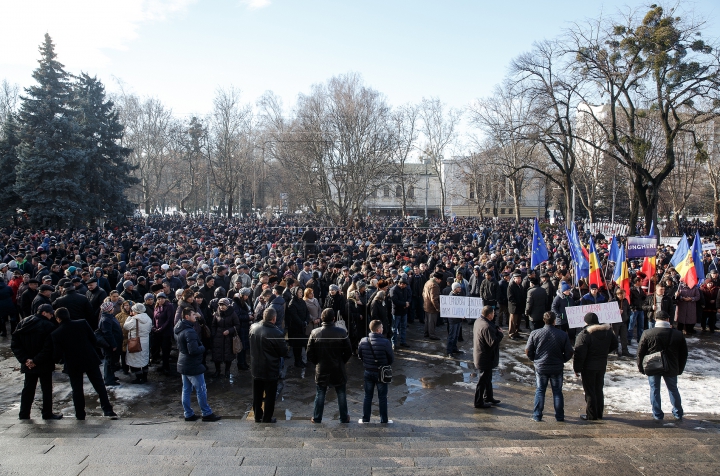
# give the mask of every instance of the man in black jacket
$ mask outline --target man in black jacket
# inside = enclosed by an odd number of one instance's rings
[[[606,371],[608,354],[612,351],[617,351],[618,345],[618,340],[609,324],[599,324],[598,317],[595,313],[588,313],[583,317],[586,325],[576,338],[573,367],[576,374],[581,374],[586,403],[586,414],[581,415],[582,420],[595,420],[603,418],[604,402],[604,376]]]
[[[638,368],[641,373],[646,374],[643,359],[647,356],[659,352],[663,353],[667,367],[664,372],[648,376],[651,393],[651,401],[653,417],[656,420],[661,420],[665,417],[661,407],[660,384],[662,378],[665,382],[671,400],[673,416],[677,420],[682,420],[683,412],[681,401],[681,397],[677,387],[677,377],[683,373],[688,357],[688,351],[686,341],[682,332],[671,327],[669,314],[662,310],[656,310],[654,314],[655,322],[655,327],[647,330],[643,334],[638,346],[637,359]]]
[[[72,320],[68,309],[62,307],[55,310],[55,318],[59,326],[51,335],[53,344],[55,361],[62,359],[64,363],[63,372],[69,376],[77,420],[84,420],[86,415],[85,408],[85,400],[83,388],[83,374],[87,375],[88,379],[97,393],[105,416],[117,419],[117,415],[113,411],[99,368],[100,360],[96,352],[97,340],[90,326],[86,320]]]
[[[21,373],[25,374],[24,386],[21,396],[19,419],[29,419],[37,385],[39,379],[43,396],[42,419],[61,419],[63,414],[53,414],[52,409],[52,375],[54,367],[51,333],[56,329],[52,321],[53,315],[52,305],[46,304],[39,307],[37,314],[27,317],[20,322],[12,336],[11,348],[15,356],[21,365]]]
[[[43,284],[38,288],[38,293],[34,299],[31,306],[31,310],[32,314],[37,314],[40,306],[44,304],[53,305],[50,297],[54,289],[51,285],[47,284]]]
[[[531,286],[527,293],[525,312],[527,316],[529,316],[533,330],[542,329],[545,325],[543,319],[548,299],[545,289],[540,286],[539,278],[533,277],[529,279]]]
[[[473,361],[479,373],[479,379],[476,387],[474,408],[488,408],[501,402],[493,398],[492,383],[492,370],[499,365],[499,344],[503,337],[503,331],[493,323],[495,312],[493,308],[489,306],[484,306],[481,312],[481,317],[476,320],[473,327]]]
[[[90,324],[92,321],[92,306],[86,297],[77,293],[74,286],[71,282],[67,282],[63,285],[65,294],[54,301],[53,305],[54,309],[64,308],[69,312],[71,320],[84,320]]]
[[[251,372],[253,379],[253,408],[256,423],[275,423],[277,419],[273,418],[278,381],[280,377],[281,358],[287,354],[287,347],[284,337],[284,332],[275,326],[277,314],[274,308],[270,307],[263,312],[263,320],[253,325],[249,332],[249,339],[251,362]]]
[[[522,287],[522,276],[519,272],[515,272],[507,289],[508,307],[508,311],[510,315],[508,334],[511,340],[516,340],[520,338],[520,329],[521,319],[525,312],[526,300],[526,295],[527,291]]]
[[[380,418],[380,423],[392,425],[393,421],[388,419],[387,404],[388,383],[380,381],[379,369],[383,366],[392,365],[394,356],[390,341],[383,334],[383,326],[381,320],[372,320],[369,326],[371,333],[360,341],[357,353],[364,366],[364,387],[365,393],[363,403],[363,417],[357,422],[361,424],[370,422],[373,394],[377,386]]]
[[[335,326],[335,312],[331,309],[324,309],[321,316],[322,326],[312,331],[307,344],[307,355],[308,361],[316,365],[315,377],[317,390],[315,400],[313,417],[310,422],[321,424],[326,394],[328,386],[334,386],[338,402],[341,423],[350,423],[350,418],[347,411],[346,390],[347,377],[345,365],[352,355],[352,348],[346,330],[340,327]]]
[[[392,304],[392,325],[393,329],[392,342],[395,349],[399,345],[405,347],[409,346],[406,341],[406,333],[408,317],[408,313],[410,309],[412,298],[412,293],[408,286],[408,281],[404,278],[400,278],[397,284],[390,289],[390,296]]]

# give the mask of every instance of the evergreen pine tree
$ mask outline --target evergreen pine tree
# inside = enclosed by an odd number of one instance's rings
[[[84,199],[78,178],[82,175],[87,163],[85,152],[77,147],[79,127],[69,104],[71,97],[71,87],[63,65],[57,61],[53,43],[49,35],[45,33],[45,39],[39,50],[41,54],[38,67],[32,74],[38,84],[26,89],[27,96],[23,97],[19,117],[19,139],[15,191],[21,200],[21,207],[27,215],[30,226],[43,228],[51,226],[60,227],[80,225],[88,214],[84,206]]]
[[[119,116],[112,101],[107,100],[103,84],[97,78],[81,73],[74,85],[74,106],[77,120],[80,126],[81,146],[85,153],[88,161],[80,179],[84,189],[88,212],[87,221],[92,222],[99,217],[117,222],[123,222],[125,217],[133,214],[134,207],[126,197],[124,191],[137,183],[138,179],[130,175],[133,168],[126,160],[131,150],[120,145],[124,132],[124,127],[119,121]]]
[[[16,149],[20,142],[18,137],[17,124],[15,118],[12,114],[8,114],[0,134],[0,222],[4,225],[8,224],[16,218],[18,205],[18,197],[14,189],[16,178],[15,170],[18,160]]]

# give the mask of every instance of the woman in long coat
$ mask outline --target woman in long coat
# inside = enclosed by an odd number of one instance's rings
[[[685,283],[681,281],[675,295],[676,306],[676,321],[678,326],[678,330],[682,330],[684,334],[695,334],[694,326],[697,321],[697,301],[699,301],[701,296],[698,287],[689,288]]]
[[[238,332],[240,325],[237,315],[230,299],[226,298],[222,298],[218,300],[218,309],[214,312],[211,328],[213,342],[212,357],[216,370],[213,376],[216,378],[221,376],[220,366],[222,362],[225,362],[225,376],[230,377],[230,369],[232,362],[235,358],[233,351],[233,338]]]
[[[301,287],[296,287],[291,290],[292,297],[285,314],[285,320],[288,331],[289,342],[292,347],[295,367],[301,368],[305,368],[302,358],[302,349],[307,345],[307,337],[305,333],[306,326],[309,318],[308,308],[303,298],[304,293]]]
[[[320,318],[321,314],[321,307],[319,302],[315,297],[315,291],[311,288],[306,288],[304,292],[304,301],[306,304],[308,311],[308,315],[309,321],[313,323],[313,328],[319,327],[321,322]],[[306,335],[309,337],[309,334]]]
[[[123,330],[123,339],[121,351],[121,363],[123,374],[128,375],[129,373],[129,368],[126,359],[128,334],[129,332],[124,326],[125,322],[132,312],[131,307],[135,304],[131,301],[127,301],[123,300],[120,306],[120,310],[115,316]],[[108,296],[107,300],[111,300]]]
[[[390,306],[387,304],[385,291],[379,290],[374,294],[370,309],[370,321],[375,320],[380,320],[383,325],[384,334],[386,338],[390,338],[391,326],[389,319],[389,314]],[[369,329],[366,330],[370,333]]]
[[[131,309],[131,314],[125,321],[123,328],[128,331],[128,340],[139,336],[142,350],[134,353],[126,352],[126,362],[136,377],[131,383],[140,384],[147,382],[148,369],[150,353],[150,335],[153,324],[152,320],[145,312],[145,306],[140,303],[135,303]]]
[[[251,303],[250,298],[253,291],[249,288],[243,287],[233,298],[234,304],[239,323],[240,336],[243,346],[243,350],[237,354],[237,365],[239,370],[249,370],[246,358],[249,346],[249,332],[251,321],[253,321],[253,314],[251,308]]]

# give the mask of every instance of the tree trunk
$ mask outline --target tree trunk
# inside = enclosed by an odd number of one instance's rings
[[[520,210],[520,197],[521,193],[520,188],[517,183],[513,183],[513,200],[515,212],[515,218],[518,225],[520,222],[521,217]]]
[[[233,194],[232,192],[228,194],[227,203],[227,217],[228,219],[232,218],[233,212],[234,192]]]

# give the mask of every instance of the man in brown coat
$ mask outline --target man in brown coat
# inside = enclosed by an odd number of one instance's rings
[[[432,340],[440,340],[435,334],[435,327],[440,311],[440,285],[444,280],[444,275],[439,272],[433,273],[433,278],[427,281],[423,289],[423,305],[426,316],[425,321],[424,336]]]

